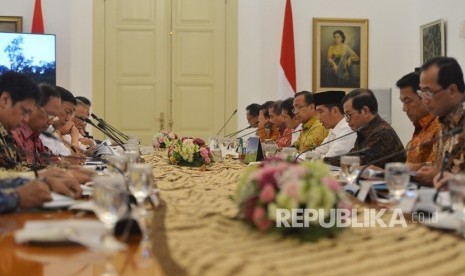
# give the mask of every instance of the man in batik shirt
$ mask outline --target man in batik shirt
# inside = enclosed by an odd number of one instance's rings
[[[360,161],[362,165],[373,165],[384,169],[385,164],[391,162],[405,162],[406,158],[403,146],[398,136],[392,127],[378,115],[378,103],[372,91],[368,89],[355,89],[346,95],[342,100],[346,119],[349,125],[353,131],[357,131],[357,137],[354,146],[347,155],[356,155],[360,156]],[[340,166],[340,157],[325,158],[325,162],[329,163],[336,166]]]
[[[465,171],[464,150],[465,152],[465,130],[463,129],[465,121],[464,100],[465,102],[465,86],[463,76],[463,72],[459,64],[454,58],[444,57],[437,57],[426,62],[422,67],[422,71],[420,77],[420,95],[427,110],[439,117],[441,125],[441,137],[438,147],[438,157],[437,164],[440,164],[440,169],[455,174]],[[435,178],[436,183],[442,174],[438,173]]]
[[[437,168],[435,162],[437,155],[438,136],[440,131],[440,124],[437,117],[426,110],[421,98],[418,93],[419,85],[419,73],[412,72],[399,79],[396,84],[400,91],[400,99],[403,105],[403,110],[414,125],[415,129],[411,140],[407,146],[407,163],[410,169],[416,171],[415,181],[425,185],[432,185],[432,181],[435,174],[437,174]]]
[[[299,120],[301,121],[302,125],[302,130],[298,138],[296,143],[294,145],[300,153],[306,151],[311,150],[322,143],[322,142],[328,134],[329,131],[323,127],[323,126],[316,116],[315,106],[312,92],[302,91],[295,94],[293,105],[294,107],[294,113]]]

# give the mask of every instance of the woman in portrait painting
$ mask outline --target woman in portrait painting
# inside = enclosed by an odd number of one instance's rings
[[[330,45],[328,49],[327,56],[328,67],[327,69],[329,77],[329,86],[340,87],[358,87],[359,79],[354,79],[352,75],[351,68],[354,62],[360,61],[359,57],[345,42],[346,38],[344,32],[337,30],[333,32],[334,43]]]

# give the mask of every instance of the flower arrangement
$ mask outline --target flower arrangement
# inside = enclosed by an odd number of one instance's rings
[[[335,227],[322,227],[321,221],[328,221],[332,211],[337,208],[346,210],[350,215],[351,203],[345,196],[344,191],[335,178],[330,175],[329,166],[320,161],[313,161],[302,163],[297,163],[276,159],[272,159],[247,169],[241,179],[239,186],[233,199],[239,206],[239,216],[254,227],[263,232],[276,232],[286,235],[292,235],[307,241],[314,241],[323,236],[333,236],[344,228]],[[312,221],[305,227],[278,227],[277,211],[285,211],[289,213],[298,209],[313,210],[319,214],[317,221]],[[292,223],[292,218],[286,218],[288,224]],[[282,217],[278,217],[281,222]]]
[[[205,146],[205,142],[201,139],[197,138],[196,139],[185,137],[180,140],[175,141],[171,146],[168,152],[170,163],[185,166],[189,166],[198,167],[211,164],[213,161],[211,153],[209,148]]]
[[[172,144],[178,138],[176,134],[167,130],[163,130],[158,133],[156,133],[153,137],[153,146],[155,149],[164,148],[169,148]]]

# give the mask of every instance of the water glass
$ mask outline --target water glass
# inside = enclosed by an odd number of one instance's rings
[[[405,193],[410,180],[410,176],[408,168],[405,163],[395,162],[393,163],[387,163],[385,167],[385,179],[389,192],[390,198],[394,199],[394,201],[399,202],[402,197]]]
[[[263,144],[264,150],[264,154],[266,159],[273,158],[276,154],[278,150],[278,148],[277,144],[273,141],[267,141]]]
[[[133,164],[129,164],[128,170],[129,188],[132,194],[136,198],[138,205],[142,205],[147,197],[152,193],[154,181],[153,180],[153,170],[152,165],[149,164],[135,163]]]
[[[141,139],[140,137],[131,135],[131,136],[128,137],[126,144],[140,145],[140,141]]]
[[[212,148],[214,149],[210,149],[210,150],[212,157],[213,161],[216,162],[221,162],[223,160],[222,155],[222,150],[219,148]]]
[[[453,176],[448,180],[448,186],[450,193],[451,198],[452,208],[455,212],[461,213],[461,221],[460,226],[457,230],[458,234],[459,234],[465,237],[465,174],[461,173]]]
[[[139,145],[131,144],[124,144],[125,150],[124,154],[128,156],[129,162],[130,163],[138,163],[140,155],[140,150]]]
[[[105,158],[107,159],[108,171],[111,173],[118,173],[123,174],[127,171],[127,167],[129,162],[129,158],[126,154],[122,154],[120,155],[110,155]]]
[[[357,156],[351,156],[345,155],[347,156],[342,156],[340,162],[341,169],[340,174],[340,181],[342,182],[346,182],[348,186],[349,185],[353,185],[357,177],[360,170],[360,158]]]
[[[321,159],[321,155],[317,152],[313,151],[310,151],[305,153],[305,160],[314,161],[319,160]]]
[[[279,156],[283,159],[288,160],[294,160],[297,154],[297,149],[292,147],[284,147],[280,153]]]

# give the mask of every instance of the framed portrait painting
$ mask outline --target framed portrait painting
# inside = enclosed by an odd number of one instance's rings
[[[435,21],[420,26],[420,58],[422,64],[433,57],[444,56],[446,55],[445,42],[445,24],[443,18]]]
[[[323,18],[313,18],[313,91],[317,92],[329,90],[340,90],[349,91],[356,88],[368,88],[368,19],[345,19]]]
[[[22,32],[22,17],[14,16],[0,16],[0,32]]]

